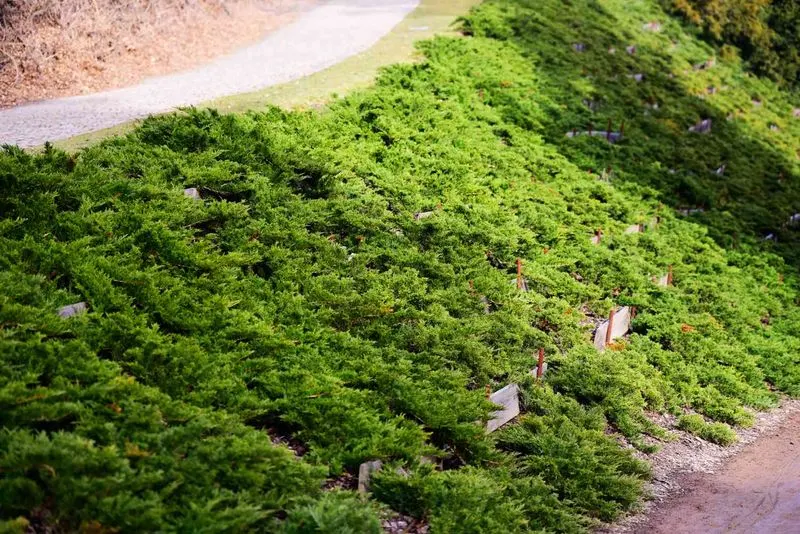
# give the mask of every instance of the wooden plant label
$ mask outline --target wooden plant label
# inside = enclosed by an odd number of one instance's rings
[[[201,197],[198,189],[196,188],[186,188],[183,192],[185,196],[186,196],[195,200],[201,200]]]
[[[58,315],[63,318],[69,318],[74,316],[80,314],[84,313],[88,311],[88,306],[86,302],[80,302],[73,304],[69,305],[59,308]]]
[[[362,463],[359,467],[358,484],[358,493],[368,493],[370,486],[370,480],[372,473],[380,470],[384,464],[379,460],[375,460]]]
[[[686,216],[692,216],[690,215],[700,214],[705,212],[705,208],[683,208],[677,210],[679,214]]]
[[[510,384],[488,396],[489,400],[493,403],[502,407],[502,409],[492,413],[492,417],[487,423],[486,432],[491,433],[504,425],[519,415],[520,411],[519,404],[519,387],[515,384]]]
[[[688,129],[692,132],[704,134],[710,132],[712,128],[712,119],[704,119],[698,123]]]
[[[607,141],[612,144],[619,142],[623,136],[623,131],[597,130],[593,130],[579,131],[574,129],[564,134],[569,138],[574,138],[580,136],[602,137]]]
[[[692,67],[695,71],[706,70],[712,68],[715,64],[715,58],[711,58],[706,61],[698,64],[696,64]]]
[[[548,366],[547,362],[543,362],[540,369],[538,366],[530,371],[530,375],[538,379],[542,379],[547,372]]]
[[[629,234],[640,233],[644,232],[644,225],[640,224],[635,224],[637,225],[632,225],[627,228],[624,232],[625,234]]]
[[[595,347],[601,351],[605,350],[606,346],[614,340],[622,337],[629,332],[632,318],[631,309],[627,306],[611,312],[609,319],[600,324],[595,332],[594,343]]]

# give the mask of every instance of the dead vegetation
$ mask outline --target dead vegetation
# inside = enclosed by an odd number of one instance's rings
[[[134,83],[146,76],[187,68],[255,39],[274,26],[285,22],[296,8],[309,1],[293,2],[289,0],[6,0],[0,3],[0,108],[32,100],[87,92]]]

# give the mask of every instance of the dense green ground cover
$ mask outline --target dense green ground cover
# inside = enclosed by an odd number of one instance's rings
[[[645,416],[648,411],[703,414],[681,418],[681,427],[718,442],[730,441],[730,427],[752,424],[752,410],[774,405],[778,391],[800,394],[800,323],[794,230],[784,222],[800,207],[796,153],[800,132],[791,95],[744,73],[734,58],[697,72],[691,66],[714,53],[656,10],[655,2],[490,0],[462,21],[469,39],[439,38],[424,44],[425,63],[388,69],[373,88],[335,103],[325,113],[268,112],[226,116],[201,111],[150,120],[132,134],[71,155],[52,150],[34,156],[9,147],[0,156],[0,423],[0,515],[7,530],[53,526],[64,531],[202,531],[373,532],[382,506],[427,520],[433,532],[581,531],[634,505],[649,471],[609,430],[646,452],[669,435]],[[589,320],[622,303],[638,307],[631,338],[600,354],[592,347]],[[515,423],[488,437],[479,423],[491,411],[483,388],[521,383],[524,415]],[[384,469],[373,482],[373,499],[362,502],[352,491],[324,489],[375,457],[405,470]],[[614,146],[597,137],[565,138],[568,129],[603,126],[625,120],[625,139]],[[538,347],[546,347],[551,369],[540,387],[529,375]],[[76,301],[88,301],[90,312],[64,321],[55,310]],[[708,211],[688,219],[673,215],[675,205],[702,205]],[[712,134],[689,134],[687,128],[702,118],[714,119]],[[513,285],[519,256],[531,291],[523,294]],[[673,264],[675,285],[661,288],[652,282]],[[625,227],[662,218],[644,233],[624,234]],[[665,24],[662,33],[645,32],[641,25],[657,17]],[[184,187],[200,188],[202,202],[183,196]],[[713,84],[722,91],[701,99],[694,93]],[[424,454],[441,458],[441,468],[419,462]],[[761,243],[764,232],[776,232],[778,243]],[[595,247],[589,239],[601,227],[605,238]],[[600,106],[592,113],[581,101],[592,99]],[[641,84],[625,75],[645,73]],[[598,173],[611,167],[610,182]]]

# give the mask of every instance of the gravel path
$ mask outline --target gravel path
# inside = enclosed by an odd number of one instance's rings
[[[781,534],[800,533],[800,413],[796,413],[779,427],[746,448],[721,471],[711,476],[697,474],[689,476],[681,483],[687,488],[684,493],[655,512],[647,522],[637,527],[634,532],[638,534],[675,534],[772,533]]]
[[[387,33],[418,5],[419,0],[329,0],[300,17],[293,23],[270,34],[262,41],[196,70],[149,79],[136,86],[88,95],[38,102],[0,111],[0,143],[27,147],[38,146],[49,140],[56,140],[109,127],[153,114],[167,112],[179,107],[193,105],[224,96],[252,91],[294,80],[324,69],[369,48]]]
[[[637,454],[652,463],[653,477],[647,488],[653,499],[645,502],[640,513],[626,517],[614,524],[602,525],[594,534],[700,534],[730,532],[752,533],[761,532],[800,533],[800,399],[784,399],[781,406],[768,412],[755,412],[755,423],[751,428],[738,430],[739,441],[732,446],[721,447],[675,428],[676,417],[668,415],[651,415],[655,423],[672,430],[679,439],[665,444],[653,455]]]

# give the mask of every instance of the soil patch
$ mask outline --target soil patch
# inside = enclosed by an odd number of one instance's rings
[[[800,532],[800,400],[786,400],[780,408],[756,415],[756,425],[739,432],[739,441],[731,447],[721,447],[681,431],[679,440],[665,445],[659,452],[649,457],[653,465],[654,477],[649,489],[653,499],[644,505],[642,513],[627,518],[617,524],[599,529],[604,533],[655,533],[774,532]],[[670,426],[667,421],[662,421],[663,426]]]

